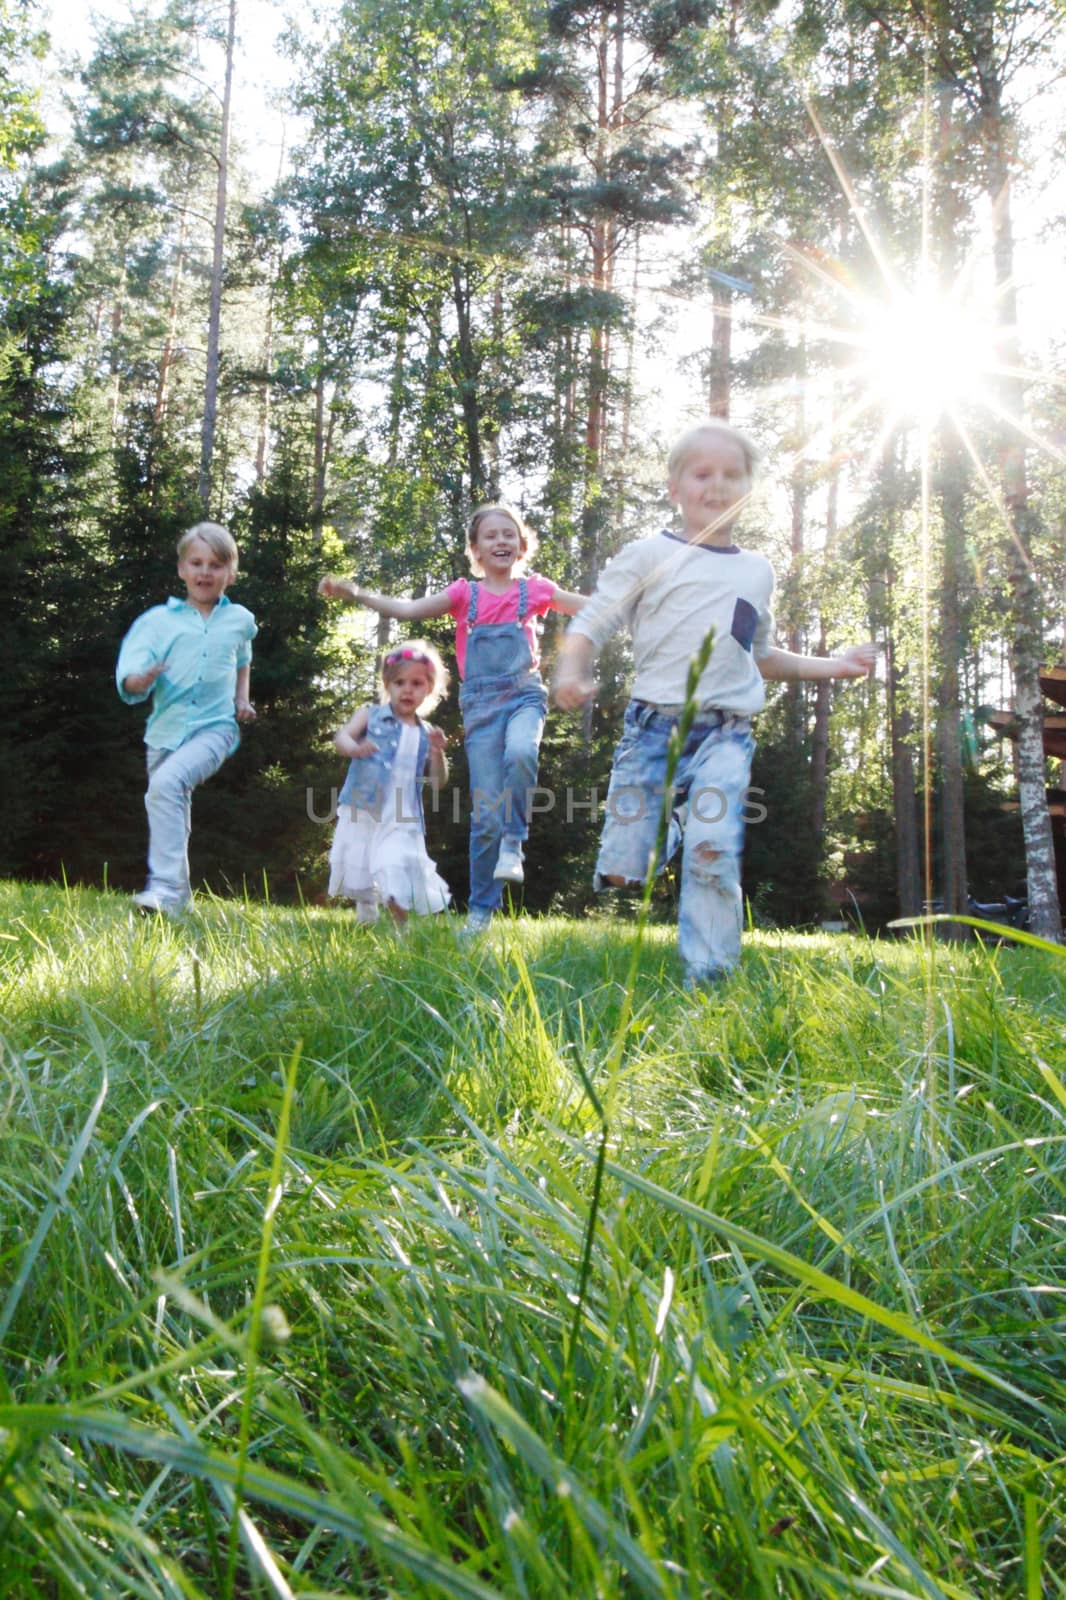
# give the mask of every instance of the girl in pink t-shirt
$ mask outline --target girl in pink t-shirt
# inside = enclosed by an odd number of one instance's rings
[[[384,615],[408,621],[451,615],[456,619],[456,653],[461,681],[460,698],[471,791],[470,896],[467,930],[475,932],[485,929],[502,900],[502,883],[524,881],[522,850],[529,831],[529,806],[536,785],[540,742],[547,709],[547,690],[540,676],[537,619],[551,610],[576,615],[587,597],[561,589],[550,580],[525,570],[535,548],[535,538],[516,512],[502,504],[489,504],[475,510],[468,529],[468,558],[475,578],[457,580],[446,589],[415,600],[395,599],[363,590],[348,580],[330,576],[321,581],[318,592],[370,607]]]

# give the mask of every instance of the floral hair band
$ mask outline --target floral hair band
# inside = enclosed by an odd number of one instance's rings
[[[435,665],[432,659],[424,652],[414,647],[407,645],[388,652],[384,658],[384,666],[392,666],[401,661],[408,660],[428,666],[435,673]]]

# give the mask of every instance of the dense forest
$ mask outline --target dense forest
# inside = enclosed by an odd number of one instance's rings
[[[767,819],[749,831],[745,882],[757,921],[806,924],[835,913],[877,926],[936,897],[949,912],[1027,884],[1034,929],[1055,938],[1060,926],[1041,669],[1063,654],[1063,414],[1055,338],[1030,246],[1053,223],[1064,46],[1051,0],[558,0],[340,1],[319,11],[279,4],[277,49],[289,57],[294,139],[269,189],[249,175],[256,130],[233,117],[232,76],[247,46],[240,0],[159,0],[96,27],[94,48],[63,78],[34,0],[0,0],[0,761],[5,781],[3,875],[136,887],[144,854],[142,721],[114,693],[115,651],[132,618],[173,591],[176,536],[204,514],[231,526],[242,551],[236,597],[259,617],[252,685],[260,722],[195,804],[194,869],[206,882],[289,898],[323,894],[331,796],[342,776],[330,732],[369,696],[389,625],[317,599],[318,575],[345,569],[370,588],[414,596],[464,573],[463,528],[476,503],[501,497],[519,506],[541,541],[537,568],[569,588],[586,588],[619,545],[664,523],[664,457],[677,431],[705,414],[730,417],[759,442],[763,480],[743,536],[775,561],[780,643],[813,654],[873,636],[882,664],[869,685],[789,685],[760,718],[755,778]],[[591,716],[550,715],[540,779],[555,807],[533,833],[527,907],[581,910],[628,670],[620,639]],[[464,772],[457,738],[453,789],[430,822],[431,851],[457,891],[465,882]],[[45,112],[62,95],[67,117],[58,133]],[[438,718],[455,735],[454,699]]]

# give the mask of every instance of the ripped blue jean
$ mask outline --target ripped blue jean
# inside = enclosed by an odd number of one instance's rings
[[[733,970],[739,960],[742,924],[741,861],[748,790],[755,746],[749,719],[711,711],[692,725],[674,772],[671,819],[660,871],[680,845],[682,862],[677,947],[688,978],[699,981]],[[604,880],[620,878],[634,885],[645,881],[659,828],[665,784],[669,739],[678,719],[636,700],[627,706],[622,736],[614,756],[595,878],[597,889],[611,886]]]

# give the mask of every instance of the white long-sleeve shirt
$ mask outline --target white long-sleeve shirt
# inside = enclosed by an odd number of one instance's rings
[[[735,715],[751,715],[763,707],[766,689],[756,661],[772,647],[774,572],[765,557],[735,546],[723,547],[695,544],[664,531],[629,543],[605,568],[590,599],[571,623],[569,631],[587,636],[599,649],[619,627],[630,628],[635,669],[632,697],[669,709],[679,709],[684,702],[689,666],[712,626],[715,631],[715,645],[697,687],[700,710],[718,709]]]

